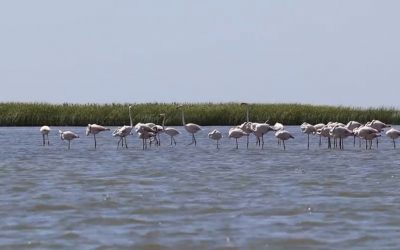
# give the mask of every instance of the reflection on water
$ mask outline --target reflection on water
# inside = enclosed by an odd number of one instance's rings
[[[117,138],[112,137],[109,131],[97,135],[98,148],[94,151],[93,138],[84,136],[84,127],[67,128],[78,133],[82,137],[72,142],[71,150],[67,150],[67,143],[61,141],[53,129],[50,135],[50,147],[43,147],[39,128],[0,128],[0,194],[0,249],[72,249],[76,248],[107,249],[288,249],[397,249],[400,244],[398,237],[400,233],[399,162],[399,149],[394,150],[389,139],[382,137],[378,149],[366,150],[353,145],[352,139],[346,140],[344,150],[328,150],[325,145],[319,149],[317,137],[311,137],[311,149],[307,150],[307,137],[301,133],[298,125],[287,128],[296,138],[286,142],[286,151],[279,147],[272,133],[266,136],[264,150],[255,146],[255,139],[251,137],[250,149],[246,149],[245,138],[239,140],[239,150],[235,149],[234,141],[227,138],[228,127],[217,128],[224,134],[219,151],[206,134],[215,127],[206,127],[197,136],[198,146],[185,146],[192,139],[181,127],[176,147],[169,145],[169,138],[163,135],[160,147],[153,147],[143,151],[139,139],[133,136],[128,139],[129,149],[117,149]]]

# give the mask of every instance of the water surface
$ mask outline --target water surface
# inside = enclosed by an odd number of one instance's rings
[[[0,249],[244,249],[396,249],[400,246],[399,149],[394,150],[390,140],[383,135],[378,149],[367,150],[354,146],[351,137],[345,141],[345,150],[327,149],[325,144],[319,148],[317,137],[311,137],[311,149],[307,150],[307,137],[301,133],[298,126],[286,127],[296,138],[286,143],[286,151],[279,147],[272,133],[266,135],[264,150],[256,146],[254,137],[250,137],[250,147],[246,149],[246,138],[240,139],[239,149],[235,148],[234,141],[227,138],[228,127],[204,127],[197,136],[198,146],[187,146],[191,137],[180,127],[176,127],[183,133],[176,137],[177,146],[170,146],[168,136],[162,135],[161,147],[153,147],[142,150],[140,141],[135,135],[128,138],[128,149],[117,149],[117,138],[112,137],[110,131],[97,135],[98,149],[94,149],[93,137],[85,137],[83,127],[62,127],[78,133],[82,137],[71,142],[71,150],[67,150],[67,143],[61,141],[55,132],[60,128],[52,127],[49,147],[41,147],[41,135],[38,127],[0,128],[0,218]],[[225,134],[218,151],[214,142],[207,138],[207,132],[217,128]]]

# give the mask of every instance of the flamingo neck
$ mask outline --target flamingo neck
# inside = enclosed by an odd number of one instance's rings
[[[165,119],[166,119],[164,115],[163,118],[162,125],[164,131],[165,129],[165,125],[164,127],[165,123]]]
[[[182,109],[182,123],[184,127],[185,125],[184,112]]]
[[[133,123],[131,115],[131,108],[129,108],[129,114],[130,122],[130,126],[133,127]]]

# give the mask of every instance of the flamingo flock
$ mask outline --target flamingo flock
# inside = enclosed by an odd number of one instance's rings
[[[392,141],[394,150],[396,147],[396,141],[400,136],[400,131],[378,120],[373,120],[364,124],[356,121],[350,121],[346,124],[335,122],[330,122],[326,124],[320,123],[314,125],[305,122],[300,125],[300,129],[303,134],[307,135],[307,149],[310,149],[310,136],[316,135],[319,136],[319,147],[322,147],[322,142],[325,137],[328,149],[335,148],[342,150],[344,149],[344,140],[349,137],[353,137],[353,146],[356,147],[356,139],[359,138],[359,147],[361,147],[363,141],[365,141],[365,149],[372,149],[373,140],[376,140],[376,149],[379,145],[379,138],[385,129],[389,128],[385,133]],[[156,146],[161,146],[160,134],[164,133],[170,137],[170,145],[175,147],[177,143],[175,139],[180,133],[176,128],[165,126],[166,118],[167,117],[165,113],[159,115],[162,119],[162,125],[158,125],[153,123],[137,123],[134,127],[132,116],[132,106],[128,106],[128,111],[130,124],[119,127],[112,132],[112,136],[119,138],[117,145],[117,150],[120,145],[128,149],[127,137],[136,133],[142,141],[143,151],[153,144]],[[247,149],[249,146],[249,139],[250,135],[254,135],[257,146],[263,149],[265,144],[264,137],[270,132],[274,134],[278,141],[278,145],[282,145],[284,151],[286,148],[286,142],[290,139],[295,139],[293,135],[285,129],[284,125],[278,122],[273,125],[268,124],[268,121],[260,123],[250,121],[248,106],[245,102],[240,105],[246,106],[246,121],[229,129],[227,137],[235,139],[235,148],[239,149],[239,138],[247,136]],[[201,126],[194,123],[185,123],[184,105],[181,105],[176,108],[181,110],[182,125],[187,132],[191,137],[191,141],[188,145],[197,145],[195,134],[202,130]],[[101,125],[95,124],[89,124],[86,128],[86,136],[93,135],[95,150],[97,147],[96,135],[101,132],[109,131],[110,129]],[[68,142],[68,149],[71,149],[71,141],[75,139],[80,138],[78,134],[72,131],[63,131],[59,130],[60,139]],[[224,137],[222,133],[216,129],[208,132],[208,138],[216,142],[216,148],[219,149],[220,145],[220,140]],[[40,130],[43,146],[50,145],[49,138],[49,134],[51,130],[49,126],[42,126]]]

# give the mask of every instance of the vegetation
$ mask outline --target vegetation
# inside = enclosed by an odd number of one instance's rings
[[[335,121],[346,123],[352,119],[363,123],[375,119],[391,124],[400,124],[400,111],[393,108],[370,108],[366,109],[340,106],[319,106],[299,104],[257,104],[241,105],[237,103],[200,103],[196,104],[184,104],[185,118],[186,122],[192,122],[201,125],[235,125],[246,121],[246,108],[249,107],[250,120],[256,122],[264,122],[268,120],[271,125],[278,121],[286,125],[298,125],[305,121],[312,124],[319,123],[326,123],[330,121]],[[109,126],[119,126],[129,124],[128,104],[72,104],[68,103],[60,104],[36,103],[0,103],[0,126],[38,126],[42,125],[59,126],[85,126],[89,123],[96,123]],[[166,113],[166,125],[181,125],[181,111],[175,107],[179,105],[175,103],[147,103],[145,104],[132,104],[132,114],[134,124],[138,122],[148,122],[161,123],[160,113]]]

